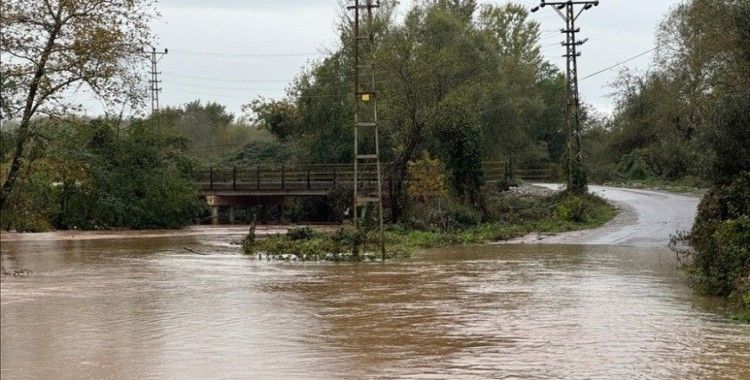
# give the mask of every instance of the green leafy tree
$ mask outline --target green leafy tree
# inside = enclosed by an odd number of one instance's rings
[[[0,72],[3,79],[0,103],[6,117],[18,121],[15,142],[11,162],[0,189],[0,211],[4,207],[8,198],[15,189],[27,145],[31,138],[30,125],[33,117],[38,114],[61,115],[76,105],[65,101],[64,92],[74,86],[83,85],[108,104],[120,104],[128,100],[137,100],[141,91],[138,70],[142,64],[137,47],[148,43],[152,3],[148,0],[121,1],[105,0],[83,0],[75,1],[53,0],[28,1],[22,0],[5,0],[0,5],[0,22],[3,28],[0,55]]]

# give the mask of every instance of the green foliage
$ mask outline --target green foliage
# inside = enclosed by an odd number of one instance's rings
[[[607,204],[602,199],[589,194],[585,195],[581,195],[569,192],[565,192],[552,198],[553,210],[553,216],[560,221],[586,225],[593,225],[600,224],[602,220],[609,220],[613,216],[612,207]]]
[[[690,237],[690,241],[695,250],[693,257],[693,264],[697,271],[699,283],[704,291],[714,295],[740,297],[747,292],[747,276],[750,276],[750,218],[750,172],[743,172],[732,184],[714,187],[705,195],[699,207],[698,214]]]
[[[448,231],[475,225],[481,222],[481,213],[477,208],[461,202],[447,192],[441,162],[436,159],[432,159],[427,152],[423,152],[422,158],[416,161],[409,161],[408,166],[409,183],[408,190],[410,204],[407,216],[407,221],[410,226],[420,229],[435,229]]]
[[[378,108],[380,120],[382,160],[395,163],[389,168],[394,179],[393,215],[398,217],[406,199],[407,164],[425,150],[444,164],[447,189],[465,203],[480,205],[483,176],[481,161],[488,158],[517,157],[519,162],[559,160],[563,144],[561,127],[565,109],[565,82],[563,76],[542,59],[539,47],[539,24],[529,19],[528,11],[521,5],[479,6],[473,1],[434,1],[412,5],[403,19],[394,17],[393,3],[384,3],[372,27],[376,30],[379,45],[375,57],[379,80],[389,85],[378,86]],[[342,20],[340,27],[341,45],[323,60],[313,63],[298,76],[286,99],[274,101],[259,99],[247,106],[254,111],[256,125],[303,152],[293,157],[279,157],[279,162],[301,156],[306,163],[349,163],[352,156],[352,98],[343,95],[351,92],[352,30],[348,20]],[[252,152],[264,151],[265,147],[248,147],[247,157],[240,160],[254,166]]]
[[[279,163],[290,165],[300,162],[303,155],[297,145],[293,143],[283,143],[272,137],[260,135],[233,152],[225,156],[221,160],[221,165],[225,167],[230,166],[244,168],[253,168],[257,166],[278,166]]]
[[[184,140],[162,131],[149,120],[135,120],[126,129],[112,120],[97,120],[39,121],[34,129],[40,138],[33,144],[29,161],[20,178],[19,186],[11,196],[8,209],[4,210],[3,223],[25,231],[45,230],[51,228],[73,228],[92,229],[122,227],[135,228],[177,228],[190,223],[203,209],[191,173],[191,163],[185,154]]]
[[[553,213],[556,218],[567,221],[578,222],[582,222],[586,220],[587,207],[583,199],[580,197],[573,195],[565,196],[555,208]]]
[[[197,100],[178,107],[168,107],[161,110],[151,118],[151,125],[161,129],[163,133],[170,134],[184,139],[189,154],[194,157],[207,160],[217,159],[239,148],[244,144],[252,140],[257,139],[259,134],[257,129],[241,120],[235,122],[234,115],[226,111],[225,106],[215,103],[209,103],[203,104]]]
[[[730,0],[690,0],[677,5],[661,24],[657,34],[659,48],[652,70],[640,77],[624,71],[616,85],[618,97],[617,110],[611,119],[587,131],[585,140],[588,159],[596,180],[647,180],[656,179],[674,181],[687,177],[696,177],[719,184],[729,183],[738,172],[750,170],[750,96],[750,3]]]
[[[633,188],[668,191],[670,192],[679,193],[702,194],[707,187],[707,183],[699,178],[688,176],[677,180],[665,180],[658,177],[648,177],[643,180],[621,180],[607,181],[607,184],[612,186]]]
[[[495,194],[487,197],[486,215],[484,220],[491,222],[507,224],[521,224],[528,220],[541,220],[550,217],[550,214],[544,198],[533,196],[522,196],[504,192],[499,194]]]
[[[481,132],[477,125],[472,125],[469,120],[453,113],[455,117],[447,118],[444,125],[439,132],[439,137],[444,146],[444,154],[446,166],[450,172],[450,182],[457,196],[477,206],[481,201],[481,190],[484,180],[481,162],[482,157]]]
[[[643,151],[638,149],[636,149],[629,153],[624,154],[621,159],[619,167],[619,171],[624,178],[635,180],[643,180],[653,176],[653,174],[646,163]]]
[[[256,236],[255,229],[256,231],[255,225],[252,225],[249,230],[247,235],[245,236],[241,242],[241,246],[242,246],[244,252],[251,252],[254,250],[254,246],[256,242]]]
[[[296,105],[286,100],[271,100],[267,101],[261,98],[253,101],[247,108],[251,109],[256,116],[256,120],[259,127],[269,131],[281,140],[285,141],[293,135],[300,132],[299,119],[300,117]]]
[[[479,210],[474,207],[456,202],[449,202],[446,206],[446,217],[448,225],[452,228],[463,228],[477,225],[482,221],[482,216]]]
[[[353,206],[353,186],[338,183],[329,193],[327,200],[327,206],[331,213],[330,217],[332,221],[342,221],[345,213],[348,210]]]
[[[53,225],[43,216],[36,213],[31,213],[23,215],[16,215],[12,223],[14,224],[16,232],[26,232],[30,233],[47,232],[53,230]]]
[[[612,219],[616,214],[616,209],[601,199],[592,195],[582,196],[566,193],[561,195],[545,198],[504,194],[488,197],[488,209],[487,222],[468,226],[449,231],[430,230],[426,231],[404,229],[390,231],[393,240],[399,241],[401,245],[410,249],[434,247],[452,244],[475,244],[512,239],[532,232],[549,233],[556,233],[580,229],[597,227]],[[557,210],[570,207],[574,203],[583,210],[581,217],[573,218],[568,214],[558,215]]]
[[[293,255],[293,260],[337,260],[354,261],[366,259],[374,259],[375,257],[371,252],[377,250],[376,243],[376,236],[372,233],[368,236],[363,236],[352,227],[344,227],[331,234],[325,234],[307,227],[289,229],[288,234],[275,235],[255,241],[251,244],[243,244],[243,249],[246,254],[264,254],[274,258],[289,259]],[[387,242],[388,257],[404,257],[408,252],[396,242],[389,238]],[[351,255],[354,240],[360,241],[360,251],[368,254],[356,256]]]
[[[320,237],[323,235],[319,232],[314,230],[310,227],[304,226],[306,227],[302,227],[290,228],[287,233],[287,238],[291,240],[308,240]]]
[[[472,244],[511,239],[532,232],[553,233],[600,226],[615,216],[617,210],[598,197],[566,194],[546,198],[503,194],[499,197],[488,197],[492,216],[486,223],[480,223],[479,212],[469,207],[456,205],[456,209],[446,214],[453,220],[451,228],[443,229],[430,226],[426,229],[416,226],[392,225],[385,232],[386,251],[390,257],[407,256],[416,249],[443,246],[453,244]],[[283,259],[285,255],[294,255],[298,259],[313,260],[317,259],[352,260],[370,257],[379,250],[377,231],[371,231],[366,234],[349,226],[340,229],[331,234],[325,234],[306,227],[290,229],[286,235],[275,235],[242,245],[246,254],[260,253]],[[583,210],[578,218],[555,212],[574,203]],[[360,241],[361,251],[369,254],[357,258],[352,257],[350,253],[355,241]]]
[[[449,198],[445,198],[431,205],[423,203],[417,203],[410,205],[409,212],[407,213],[406,222],[410,227],[422,230],[433,230],[450,231],[476,225],[480,223],[482,218],[481,213],[474,207],[459,203]]]

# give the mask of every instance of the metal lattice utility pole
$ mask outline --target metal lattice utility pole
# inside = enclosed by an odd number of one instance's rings
[[[567,101],[566,123],[567,131],[568,159],[568,190],[578,193],[585,193],[587,189],[587,180],[582,158],[580,117],[579,112],[580,103],[578,87],[577,64],[577,57],[582,54],[578,51],[578,46],[583,45],[588,39],[577,41],[576,34],[580,32],[580,28],[576,28],[575,21],[584,11],[599,5],[599,1],[548,1],[542,0],[540,5],[531,9],[532,12],[536,12],[542,7],[549,5],[562,17],[566,24],[565,28],[560,31],[566,35],[566,40],[560,44],[566,48],[566,54],[562,57],[566,57]]]
[[[375,65],[374,10],[380,6],[379,0],[353,0],[353,4],[346,7],[354,12],[353,25],[353,49],[354,139],[353,144],[354,160],[353,221],[358,237],[354,239],[353,255],[358,256],[360,238],[366,238],[367,209],[373,208],[377,215],[379,243],[382,259],[385,260],[382,189],[382,170],[380,158],[379,135],[377,104],[377,93],[375,87]],[[366,25],[366,33],[361,32],[363,18]]]
[[[147,53],[147,58],[151,62],[150,79],[149,79],[151,98],[151,114],[159,110],[159,92],[163,89],[158,85],[162,82],[157,77],[161,73],[157,71],[157,64],[161,59],[165,55],[169,52],[166,48],[162,51],[156,51],[156,47],[151,47],[151,52],[146,52],[143,48],[141,52]]]

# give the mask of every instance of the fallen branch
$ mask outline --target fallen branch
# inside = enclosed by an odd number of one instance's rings
[[[198,252],[196,251],[187,247],[181,247],[184,249],[192,253],[200,255],[207,255],[209,254]]]

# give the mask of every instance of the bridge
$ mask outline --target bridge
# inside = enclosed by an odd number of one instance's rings
[[[334,190],[353,186],[354,173],[352,164],[312,164],[300,166],[268,166],[217,168],[197,172],[196,177],[200,191],[211,208],[211,224],[219,224],[219,207],[228,207],[230,224],[234,222],[235,210],[236,206],[283,205],[288,197],[325,197],[330,195]],[[486,182],[494,182],[508,179],[509,167],[505,161],[487,161],[482,163]],[[549,167],[513,169],[513,178],[541,181],[554,179],[556,173]],[[389,198],[394,189],[388,164],[383,164],[383,176],[384,198]],[[375,167],[360,164],[360,173],[371,173],[370,177],[365,176],[363,181],[375,183]]]

